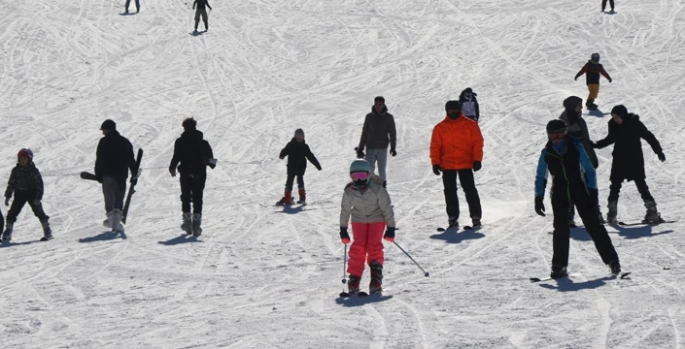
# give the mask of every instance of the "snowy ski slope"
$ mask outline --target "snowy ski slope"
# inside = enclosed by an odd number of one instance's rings
[[[57,239],[42,244],[39,220],[26,207],[15,226],[14,245],[0,247],[0,328],[2,348],[550,348],[685,348],[685,245],[682,222],[654,227],[609,228],[624,268],[633,272],[631,280],[611,280],[585,231],[573,231],[569,280],[531,284],[528,277],[548,275],[551,256],[551,217],[536,217],[533,208],[535,162],[546,138],[544,124],[562,112],[562,100],[569,95],[587,96],[584,80],[572,77],[595,51],[615,82],[602,81],[598,113],[585,116],[594,139],[604,137],[611,107],[621,102],[638,114],[664,146],[667,161],[661,164],[645,143],[647,180],[665,219],[683,217],[685,73],[685,3],[681,0],[617,0],[617,14],[600,13],[600,1],[536,0],[287,0],[211,1],[210,32],[192,37],[191,0],[143,0],[140,14],[123,16],[123,1],[4,0],[0,14],[0,184],[5,185],[19,148],[31,146],[45,182],[44,204]],[[394,246],[386,243],[385,296],[367,301],[340,302],[343,246],[338,239],[339,203],[363,120],[376,95],[384,95],[398,126],[398,156],[389,159],[388,180],[399,228],[397,240],[431,275],[428,279]],[[435,232],[446,223],[441,179],[432,174],[428,152],[431,128],[444,117],[444,103],[469,85],[479,94],[486,156],[476,178],[484,210],[483,231],[455,234]],[[114,118],[121,133],[146,152],[125,238],[105,233],[101,190],[96,183],[78,179],[78,172],[92,169],[102,120]],[[209,174],[205,196],[204,235],[195,243],[181,237],[180,187],[167,169],[183,118],[194,115],[220,162]],[[284,191],[285,163],[276,156],[299,126],[324,169],[320,173],[311,165],[306,176],[309,206],[287,210],[272,206]],[[640,219],[645,211],[633,183],[625,184],[619,204],[619,219]],[[611,148],[599,150],[600,201],[606,207]]]

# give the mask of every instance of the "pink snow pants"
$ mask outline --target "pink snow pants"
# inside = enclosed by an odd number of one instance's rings
[[[361,223],[352,222],[352,227],[353,241],[349,251],[348,274],[361,277],[364,270],[365,261],[369,265],[373,260],[383,265],[384,261],[384,247],[382,243],[382,239],[385,227],[385,222]]]

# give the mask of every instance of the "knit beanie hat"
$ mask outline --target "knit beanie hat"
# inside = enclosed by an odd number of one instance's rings
[[[445,111],[454,110],[461,110],[461,104],[459,101],[451,100],[445,103]]]
[[[628,112],[626,107],[622,105],[617,105],[613,107],[611,111],[611,114],[615,114],[619,115],[622,119],[626,119],[628,115]]]

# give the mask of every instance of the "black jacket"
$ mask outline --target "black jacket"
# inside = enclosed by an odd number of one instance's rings
[[[209,160],[214,158],[212,149],[208,141],[203,139],[203,132],[196,130],[186,130],[175,142],[173,156],[168,170],[173,171],[178,167],[179,174],[195,174],[206,173],[206,166],[215,167],[209,164]]]
[[[644,162],[641,139],[645,139],[650,145],[655,154],[663,153],[659,142],[655,137],[644,125],[639,119],[638,115],[629,113],[620,126],[613,119],[608,122],[608,135],[603,139],[596,143],[596,148],[603,148],[615,143],[612,155],[612,166],[610,178],[612,181],[625,179],[629,180],[645,178]]]
[[[288,173],[297,174],[304,174],[307,164],[307,159],[319,170],[321,170],[321,165],[308,146],[305,142],[298,142],[294,137],[282,150],[280,153],[279,158],[284,159],[287,155],[288,159]]]
[[[375,107],[371,106],[371,112],[366,115],[358,148],[359,150],[370,149],[387,149],[389,144],[391,150],[396,150],[396,127],[393,115],[387,112],[388,111],[387,106],[383,108],[382,112],[380,114],[375,111]]]
[[[11,198],[13,193],[16,191],[34,193],[33,200],[41,200],[43,196],[44,188],[42,177],[39,171],[35,166],[33,162],[31,162],[26,166],[22,166],[18,164],[12,169],[5,195],[6,198]]]
[[[127,178],[129,168],[132,174],[137,173],[136,164],[132,145],[129,140],[122,136],[115,130],[111,130],[105,136],[100,139],[97,149],[95,168],[95,175],[100,179],[105,176],[119,176]]]

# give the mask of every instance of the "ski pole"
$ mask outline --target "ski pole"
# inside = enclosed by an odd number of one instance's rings
[[[347,261],[347,244],[345,244],[344,247],[344,257],[343,270],[343,274],[342,283],[345,284],[347,280],[346,279],[345,268]]]
[[[410,255],[395,241],[392,242],[415,264],[416,264],[416,266],[424,272],[424,276],[427,277],[429,276],[429,272],[426,272]]]

